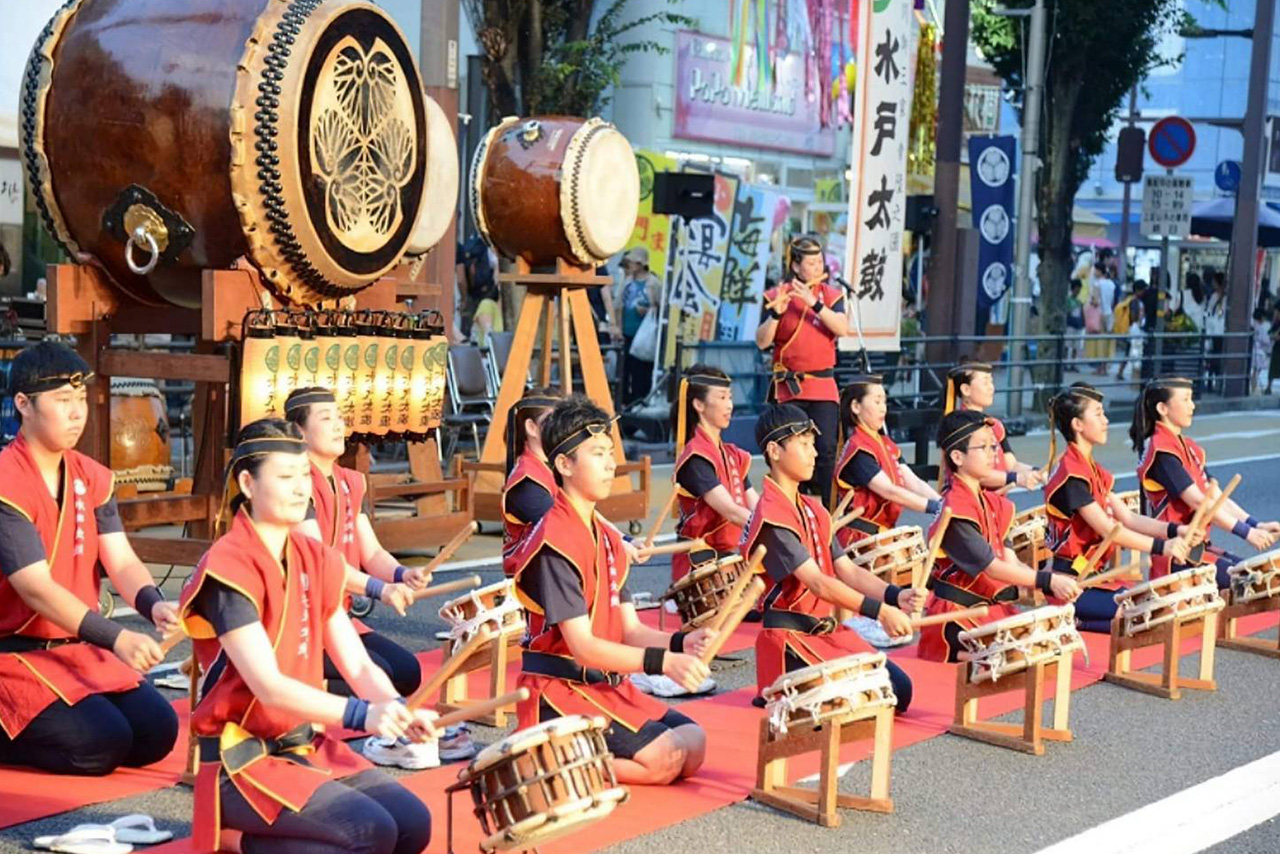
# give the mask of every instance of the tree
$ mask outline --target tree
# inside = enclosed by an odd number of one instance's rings
[[[512,115],[560,114],[586,117],[596,114],[609,102],[605,92],[620,79],[621,68],[630,55],[638,53],[668,53],[668,47],[649,39],[625,41],[629,33],[654,22],[673,27],[697,27],[694,18],[660,10],[626,21],[620,20],[629,0],[612,0],[591,28],[597,0],[464,0],[464,8],[485,52],[482,75],[490,95],[491,119]]]
[[[1069,276],[1073,268],[1071,245],[1073,201],[1095,158],[1102,152],[1125,95],[1154,69],[1178,61],[1178,57],[1161,57],[1155,49],[1163,36],[1190,23],[1178,0],[1047,0],[1046,48],[1047,56],[1039,147],[1042,165],[1036,180],[1037,222],[1039,233],[1041,308],[1044,330],[1057,333],[1063,329]],[[1021,19],[996,16],[994,0],[974,0],[972,22],[972,39],[1003,79],[1012,87],[1022,87],[1025,63]],[[1008,0],[1005,7],[1030,8],[1032,0]]]

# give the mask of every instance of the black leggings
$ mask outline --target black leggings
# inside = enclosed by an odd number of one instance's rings
[[[318,788],[298,812],[284,808],[272,824],[265,823],[229,780],[223,779],[220,788],[222,827],[242,831],[241,848],[243,854],[418,854],[425,849],[431,837],[431,815],[422,801],[382,771],[371,769],[341,780],[327,782]]]
[[[896,663],[886,657],[885,666],[889,673],[892,688],[897,699],[895,710],[897,714],[903,714],[908,710],[913,696],[913,686],[910,676]],[[802,659],[788,649],[785,660],[787,673],[810,666]]]
[[[788,402],[801,408],[817,426],[820,433],[815,439],[817,457],[813,477],[807,482],[801,485],[801,489],[808,494],[820,497],[824,505],[829,507],[834,478],[836,459],[839,450],[837,446],[837,435],[839,423],[839,405],[832,401],[793,400]]]
[[[374,663],[387,674],[396,690],[403,696],[407,697],[417,690],[421,682],[421,666],[414,655],[391,640],[376,633],[372,632],[361,636],[366,650]],[[324,676],[328,683],[328,691],[343,696],[351,696],[352,692],[327,653],[324,659]]]
[[[163,760],[174,747],[178,733],[178,718],[170,703],[150,684],[145,683],[126,692],[90,695],[71,707],[59,699],[43,711],[13,740],[0,731],[0,764],[26,766],[57,774],[104,776],[122,766],[141,767]]]

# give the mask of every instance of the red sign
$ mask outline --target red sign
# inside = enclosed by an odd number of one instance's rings
[[[1196,143],[1196,133],[1191,123],[1181,117],[1171,116],[1159,120],[1153,127],[1148,138],[1148,149],[1153,159],[1160,165],[1171,169],[1180,166],[1188,161],[1194,152]]]

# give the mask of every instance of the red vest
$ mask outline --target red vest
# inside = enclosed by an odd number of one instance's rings
[[[718,480],[728,491],[735,504],[747,508],[746,487],[745,482],[752,458],[749,453],[731,444],[714,440],[698,426],[690,440],[684,447],[675,467],[677,475],[683,465],[694,456],[704,459],[713,466]],[[724,518],[701,497],[692,496],[679,487],[678,478],[676,486],[680,515],[676,528],[677,535],[683,539],[694,539],[700,537],[706,541],[709,547],[720,553],[736,551],[741,540],[742,528]],[[691,567],[688,554],[672,555],[672,581],[677,581],[687,575]]]
[[[503,487],[500,499],[504,526],[503,553],[503,572],[509,577],[515,574],[514,553],[516,548],[532,526],[523,522],[506,511],[506,495],[522,481],[529,480],[541,486],[553,499],[559,490],[553,472],[546,463],[527,447],[516,462]]]
[[[525,649],[572,660],[572,654],[557,625],[547,625],[540,605],[526,593],[520,577],[543,548],[553,549],[576,568],[594,636],[615,643],[624,643],[620,595],[629,572],[621,535],[597,513],[590,526],[586,525],[564,491],[558,489],[552,509],[531,528],[512,555],[516,593],[526,610],[527,622]],[[519,686],[529,688],[530,698],[517,706],[518,730],[539,723],[539,704],[544,698],[560,715],[604,713],[634,733],[648,721],[661,719],[668,708],[638,691],[626,678],[617,687],[604,683],[590,685],[531,673],[520,673]]]
[[[353,568],[362,569],[361,552],[356,521],[362,511],[366,490],[365,477],[359,472],[334,464],[332,483],[313,462],[311,466],[314,508],[324,544],[338,551]]]
[[[207,680],[191,717],[191,732],[203,738],[221,738],[224,753],[229,746],[281,736],[310,721],[259,702],[235,667],[225,656],[211,624],[190,607],[207,578],[213,578],[244,594],[254,603],[267,636],[271,639],[280,673],[323,691],[324,630],[328,619],[341,607],[345,569],[339,553],[296,531],[288,536],[284,566],[267,550],[246,511],[240,510],[227,534],[217,540],[202,558],[181,593],[182,621]],[[283,809],[300,810],[316,789],[327,781],[371,767],[342,743],[320,734],[307,744],[286,753],[264,756],[232,774],[221,759],[201,763],[196,783],[196,811],[193,830],[199,850],[216,850],[220,825],[217,791],[224,772],[263,820],[271,824]]]
[[[1085,456],[1073,442],[1068,447],[1044,488],[1047,519],[1046,545],[1055,557],[1074,564],[1077,572],[1091,556],[1091,550],[1105,538],[1077,514],[1066,518],[1052,503],[1052,497],[1072,477],[1086,484],[1094,499],[1109,517],[1114,516],[1109,499],[1114,483],[1113,474]],[[1117,549],[1113,544],[1097,566],[1104,567],[1109,565]]]
[[[1167,493],[1162,485],[1147,476],[1159,453],[1169,453],[1177,459],[1203,494],[1208,492],[1208,475],[1206,471],[1206,455],[1202,448],[1189,437],[1174,434],[1167,426],[1158,422],[1146,445],[1145,452],[1137,470],[1139,485],[1151,516],[1163,522],[1175,522],[1180,525],[1189,524],[1196,510],[1184,502],[1180,496]],[[1153,580],[1170,573],[1170,557],[1152,554],[1150,576]]]
[[[0,500],[30,520],[38,532],[53,580],[93,611],[99,608],[98,535],[94,510],[110,501],[113,490],[113,472],[88,457],[73,450],[63,453],[61,505],[51,495],[24,438],[21,434],[0,453]],[[139,685],[140,676],[108,650],[82,643],[72,643],[49,650],[0,654],[0,725],[11,738],[18,736],[34,717],[59,698],[73,705],[91,694],[129,690]],[[0,577],[0,637],[17,636],[57,640],[74,636],[38,614],[20,596],[6,577]]]
[[[773,347],[772,369],[796,372],[809,372],[833,369],[836,362],[836,336],[827,328],[818,315],[797,298],[792,297],[778,322]],[[784,403],[794,399],[838,401],[839,395],[834,377],[807,377],[800,380],[800,393],[795,395],[784,383],[774,383],[774,389],[777,402]],[[816,286],[823,303],[829,307],[844,297],[842,291],[824,282]],[[766,291],[764,298],[768,303],[778,296],[779,287]]]
[[[901,506],[881,496],[870,488],[855,486],[843,478],[844,470],[860,451],[870,454],[882,470],[896,486],[905,486],[898,466],[901,456],[900,448],[886,435],[876,434],[859,424],[846,443],[835,471],[835,494],[832,498],[837,504],[842,501],[849,490],[854,490],[855,495],[850,504],[848,513],[860,507],[864,512],[858,521],[875,524],[881,532],[895,526],[902,510]],[[841,545],[847,547],[852,543],[867,536],[865,532],[847,525],[837,533]]]
[[[952,525],[963,520],[975,524],[998,558],[1003,555],[1005,542],[1014,514],[1014,506],[1008,499],[994,491],[980,489],[976,491],[958,478],[954,478],[943,492],[943,507],[952,510]],[[1008,606],[995,604],[992,600],[1009,586],[982,572],[973,578],[956,566],[944,550],[936,558],[930,578],[932,584],[946,584],[972,594],[993,606],[985,619],[960,621],[961,628],[971,628],[1010,616],[1014,613]],[[928,626],[921,630],[919,654],[922,659],[941,661],[954,660],[958,650],[949,649],[943,626]],[[964,606],[938,596],[935,592],[930,595],[924,612],[929,615],[961,610]],[[942,517],[940,513],[930,526],[926,539],[931,540]]]

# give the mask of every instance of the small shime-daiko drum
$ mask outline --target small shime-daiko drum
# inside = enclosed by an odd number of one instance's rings
[[[1116,497],[1120,499],[1126,506],[1130,512],[1137,513],[1141,513],[1141,493],[1137,490],[1132,490],[1120,493],[1116,493]]]
[[[470,788],[477,816],[487,837],[480,843],[483,851],[533,848],[577,830],[608,815],[628,798],[628,788],[617,783],[610,754],[604,740],[605,718],[576,715],[557,718],[518,732],[484,749],[459,775],[459,781],[450,789]]]
[[[1280,597],[1280,550],[1274,550],[1253,557],[1237,564],[1230,569],[1231,583],[1230,587],[1232,604],[1242,604],[1258,600]]]
[[[596,267],[624,248],[631,236],[638,212],[640,180],[634,153],[627,140],[614,126],[602,120],[547,116],[525,119],[509,117],[489,131],[476,150],[471,166],[469,200],[476,227],[489,244],[509,258],[520,258],[533,267],[554,265],[558,258],[579,266]]]
[[[961,632],[958,637],[969,657],[970,683],[997,682],[1000,677],[1019,672],[1068,652],[1085,649],[1083,641],[1076,628],[1074,606],[1069,604],[1062,606],[1045,606]]]
[[[785,736],[790,728],[818,727],[830,719],[841,723],[873,716],[878,709],[895,706],[897,702],[891,683],[884,653],[874,652],[846,656],[789,672],[781,676],[762,692],[772,732]]]
[[[912,584],[914,571],[923,566],[927,556],[926,546],[921,528],[917,526],[904,526],[888,530],[852,543],[847,551],[848,556],[856,564],[889,582],[900,586]]]
[[[1008,536],[1015,554],[1022,563],[1037,570],[1047,554],[1045,543],[1047,527],[1047,517],[1044,505],[1040,505],[1014,515]]]
[[[450,624],[449,636],[452,641],[452,649],[456,650],[465,644],[485,626],[499,638],[522,637],[526,626],[524,613],[515,594],[514,581],[510,578],[493,584],[472,590],[461,596],[445,603],[438,612],[440,617]]]
[[[117,485],[135,485],[139,492],[163,491],[168,488],[173,472],[171,462],[169,421],[163,398],[156,383],[148,379],[113,377],[110,381],[110,418],[111,434],[110,463]]]
[[[202,269],[230,268],[243,255],[279,294],[297,303],[339,297],[371,284],[397,265],[415,231],[426,188],[428,143],[422,82],[408,43],[389,15],[370,2],[338,0],[68,0],[39,35],[28,60],[20,100],[21,155],[35,203],[49,232],[73,255],[83,251],[99,259],[116,284],[139,301],[200,306]],[[451,197],[435,203],[453,208]]]
[[[1186,619],[1221,610],[1225,604],[1219,595],[1216,580],[1216,566],[1206,565],[1184,570],[1117,592],[1114,598],[1123,622],[1124,635],[1131,636],[1144,632],[1175,619]]]
[[[682,623],[682,630],[689,631],[698,628],[711,620],[730,593],[734,584],[747,566],[740,555],[728,555],[695,567],[689,573],[674,584],[661,598],[674,601]]]
[[[442,239],[454,217],[459,187],[459,173],[457,143],[454,133],[454,122],[433,98],[424,94],[423,98],[426,111],[426,127],[427,167],[424,196],[426,200],[421,206],[414,229],[406,248],[409,256],[420,256],[428,252]]]

